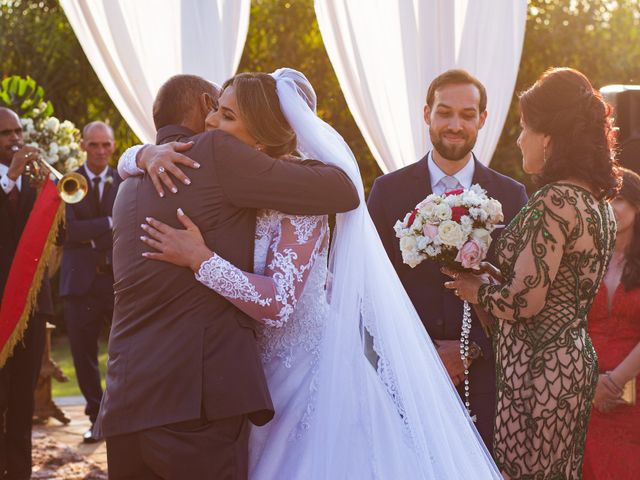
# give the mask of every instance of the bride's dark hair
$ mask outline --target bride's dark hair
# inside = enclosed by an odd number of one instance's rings
[[[297,140],[296,135],[282,113],[276,89],[276,83],[273,77],[267,74],[258,72],[252,72],[238,74],[226,81],[223,85],[223,90],[230,86],[233,87],[239,112],[249,134],[265,147],[263,152],[273,157],[278,157],[290,154],[295,151]]]
[[[593,88],[587,77],[577,70],[569,68],[551,68],[544,72],[532,87],[520,94],[519,104],[524,123],[537,132],[551,136],[551,152],[538,179],[541,185],[574,177],[585,182],[591,187],[598,198],[612,199],[619,189],[620,177],[613,153],[615,146],[615,136],[612,128],[611,107],[604,102],[599,92]]]

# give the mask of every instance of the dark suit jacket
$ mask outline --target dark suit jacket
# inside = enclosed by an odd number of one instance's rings
[[[9,272],[19,241],[34,204],[37,196],[37,190],[31,187],[27,177],[23,176],[22,181],[17,214],[12,213],[7,194],[0,187],[0,302],[2,297]],[[54,312],[48,275],[44,275],[38,298],[37,312],[53,316]]]
[[[79,203],[66,205],[66,232],[63,250],[60,278],[60,296],[75,295],[82,295],[88,292],[93,282],[98,264],[102,262],[112,265],[112,232],[108,217],[112,216],[113,205],[121,180],[116,171],[108,166],[107,177],[112,177],[112,183],[105,184],[99,208],[97,212],[91,198],[93,192],[89,191],[88,195]],[[85,177],[91,190],[92,186],[84,165],[76,171]],[[92,240],[95,246],[91,245]]]
[[[147,176],[127,179],[120,187],[114,207],[114,249],[115,309],[109,344],[107,383],[96,430],[107,437],[200,417],[202,411],[209,420],[245,414],[256,424],[264,424],[272,418],[273,410],[255,339],[255,322],[224,299],[195,280],[191,270],[166,263],[144,259],[140,254],[149,249],[139,239],[144,218],[148,215],[179,228],[175,210],[181,206],[200,228],[209,247],[242,270],[252,271],[256,212],[257,207],[309,215],[351,210],[359,204],[356,189],[341,170],[315,162],[305,164],[274,160],[221,131],[212,131],[190,137],[195,143],[187,155],[203,165],[196,171],[190,170],[191,185],[160,199]],[[186,139],[193,133],[181,127],[160,128],[158,142]]]
[[[435,340],[459,340],[461,332],[461,321],[463,313],[463,303],[442,284],[450,279],[440,272],[440,266],[433,261],[425,261],[413,268],[403,263],[398,240],[393,229],[394,224],[432,192],[426,156],[417,162],[375,180],[368,201],[368,208],[387,252],[430,337]],[[527,201],[526,191],[523,185],[482,165],[474,156],[475,168],[473,183],[482,186],[490,197],[495,198],[502,203],[506,226]],[[485,334],[474,312],[470,340],[475,341],[482,349],[483,357],[473,362],[470,371],[471,395],[471,408],[474,409],[474,396],[491,394],[495,399],[495,362],[491,341]],[[493,422],[493,407],[487,406],[488,411],[480,412],[478,422],[490,422],[489,429]],[[493,263],[495,259],[495,241],[501,230],[493,232],[493,241],[487,259]]]

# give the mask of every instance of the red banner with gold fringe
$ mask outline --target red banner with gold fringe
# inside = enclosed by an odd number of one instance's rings
[[[46,269],[46,265],[55,242],[57,231],[64,212],[64,205],[60,198],[55,184],[47,179],[38,195],[22,234],[11,266],[0,305],[0,368],[4,365],[12,353],[14,347],[22,338],[28,323],[29,317],[37,303],[37,297]]]

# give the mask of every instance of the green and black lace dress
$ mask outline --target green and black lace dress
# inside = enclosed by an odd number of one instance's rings
[[[587,333],[587,315],[611,256],[616,229],[613,213],[607,201],[598,201],[588,190],[568,183],[552,183],[537,191],[505,230],[497,245],[499,267],[504,277],[502,285],[484,285],[477,294],[480,305],[500,320],[495,342],[497,373],[497,402],[495,426],[494,453],[498,465],[508,479],[581,479],[585,436],[598,375],[597,358]]]

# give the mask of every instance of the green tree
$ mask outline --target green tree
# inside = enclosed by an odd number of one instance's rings
[[[532,189],[531,179],[524,174],[521,167],[521,153],[515,143],[520,131],[517,93],[526,89],[549,67],[567,66],[580,70],[590,79],[595,88],[614,83],[627,84],[640,83],[640,2],[636,0],[573,0],[569,2],[560,0],[529,0],[529,5],[523,49],[514,96],[502,134],[492,161],[492,167],[524,182]]]
[[[352,149],[358,161],[366,188],[370,187],[374,180],[381,172],[366,144],[348,108],[323,43],[316,18],[312,0],[287,1],[283,0],[252,0],[249,31],[238,71],[259,71],[270,72],[281,67],[290,67],[304,72],[316,91],[318,99],[318,114],[341,134]]]
[[[0,61],[0,79],[13,75],[29,76],[44,88],[48,99],[54,107],[56,117],[74,122],[80,129],[87,123],[94,120],[104,120],[114,128],[118,148],[118,152],[138,141],[111,101],[88,61],[62,9],[57,0],[30,1],[26,0],[0,0],[0,50],[2,54]]]

